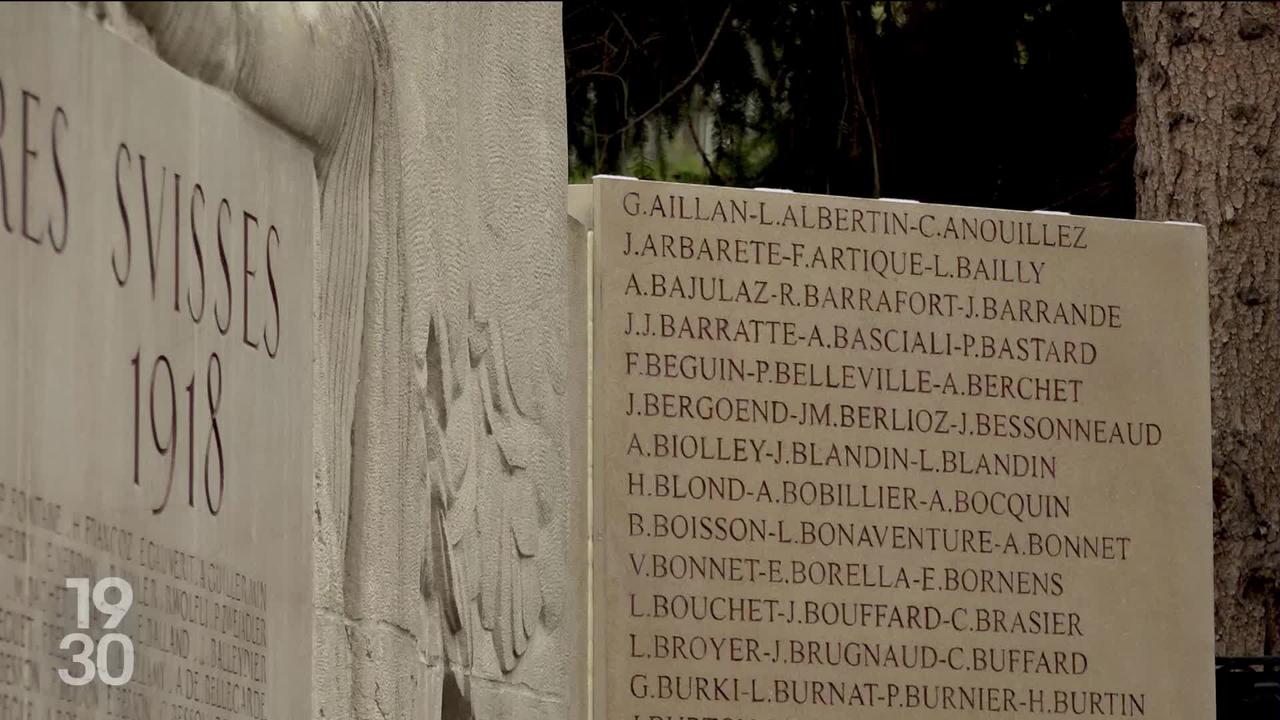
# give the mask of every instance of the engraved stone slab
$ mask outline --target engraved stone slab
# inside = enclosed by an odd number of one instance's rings
[[[188,78],[114,35],[68,4],[0,5],[0,664],[0,715],[19,717],[286,718],[310,715],[312,422],[311,253],[315,182],[310,151],[230,98]],[[120,643],[105,641],[107,616],[93,610],[87,628],[77,628],[75,593],[63,587],[67,577],[97,580],[120,576],[132,586],[133,604],[117,628],[136,648],[131,674]],[[82,631],[98,644],[95,680],[79,687],[63,683],[56,669],[83,677],[78,644],[59,649],[64,634]]]
[[[596,178],[594,361],[595,670],[597,716],[612,718],[879,718],[1085,716],[1211,718],[1214,702],[1206,238],[1200,226],[1153,223]]]

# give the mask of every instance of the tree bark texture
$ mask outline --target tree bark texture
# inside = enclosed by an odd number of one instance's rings
[[[1188,221],[1206,225],[1209,243],[1210,333],[1212,388],[1214,537],[1217,652],[1222,655],[1280,655],[1280,331],[1280,85],[1280,3],[1185,2],[1127,3],[1125,7],[1137,68],[1136,180],[1138,216],[1142,219]]]

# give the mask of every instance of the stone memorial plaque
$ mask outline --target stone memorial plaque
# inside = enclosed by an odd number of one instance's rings
[[[599,176],[594,183],[594,599],[595,712],[608,720],[1110,716],[1208,719],[1214,715],[1207,269],[1205,231],[1193,226],[669,184]]]
[[[298,718],[309,717],[311,652],[312,339],[311,322],[314,177],[309,150],[224,94],[190,79],[108,31],[70,3],[0,5],[0,455],[0,718]]]

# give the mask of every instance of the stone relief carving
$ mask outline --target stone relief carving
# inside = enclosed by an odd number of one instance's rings
[[[569,247],[565,241],[563,75],[558,6],[553,4],[209,3],[124,3],[149,34],[156,53],[185,73],[234,94],[315,149],[320,202],[315,264],[315,633],[313,718],[575,718],[582,703],[585,621],[565,622],[576,609],[586,562],[569,540],[581,531],[574,485],[585,477],[585,370],[573,377]]]
[[[552,482],[563,482],[563,465],[555,457],[564,451],[536,407],[522,409],[512,388],[501,321],[477,320],[473,302],[468,302],[468,319],[460,338],[451,339],[447,321],[431,317],[428,347],[416,364],[415,390],[428,459],[425,475],[429,490],[429,531],[421,569],[422,596],[437,603],[446,661],[464,696],[477,653],[493,652],[502,673],[514,671],[537,634],[558,627],[562,610],[561,574],[545,566],[561,557],[563,540],[553,534]]]

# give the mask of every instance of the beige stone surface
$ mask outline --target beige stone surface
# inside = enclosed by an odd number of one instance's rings
[[[310,552],[293,555],[313,560],[312,715],[325,718],[440,717],[580,717],[584,706],[585,490],[585,242],[567,226],[563,173],[565,152],[560,10],[557,4],[412,4],[80,3],[79,14],[190,76],[182,85],[257,114],[314,151],[312,307],[312,372],[290,377],[311,387],[312,489],[298,493],[309,519]]]
[[[0,679],[4,713],[27,717],[177,716],[286,717],[307,715],[311,639],[312,263],[315,180],[310,149],[225,94],[192,81],[143,50],[103,29],[93,17],[68,4],[0,6],[0,409],[0,616],[5,617],[4,653],[19,670]],[[64,578],[96,580],[120,576],[132,585],[134,602],[118,628],[136,647],[132,679],[119,689],[96,681],[74,690],[60,683],[56,668],[79,669],[58,642],[78,625]],[[84,633],[105,646],[104,616],[94,612]],[[108,654],[107,671],[123,673],[120,654]]]
[[[1207,719],[1214,715],[1207,257],[1202,227],[596,178],[594,214],[594,522],[603,540],[594,548],[594,708],[597,717],[893,718],[1029,716],[1046,712]]]
[[[149,28],[159,54],[192,76],[226,89],[315,146],[321,195],[316,273],[315,419],[316,707],[322,717],[575,717],[581,697],[581,603],[585,566],[581,541],[585,451],[572,444],[585,436],[585,351],[583,304],[571,300],[582,257],[567,235],[563,178],[565,139],[558,4],[336,4],[314,5],[135,3],[129,10]]]

